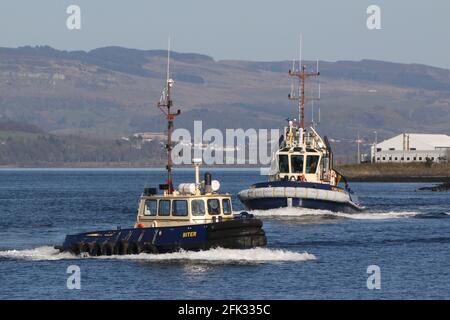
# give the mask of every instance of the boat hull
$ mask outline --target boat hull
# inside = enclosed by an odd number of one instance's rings
[[[139,228],[99,231],[90,232],[72,235],[67,235],[63,245],[55,247],[62,252],[70,252],[76,254],[87,254],[91,256],[149,253],[167,253],[181,250],[206,250],[218,247],[234,249],[246,249],[265,246],[267,242],[261,220],[253,218],[236,218],[236,219],[204,224],[169,227],[161,227]]]
[[[248,210],[264,210],[288,207],[295,207],[313,209],[327,210],[335,212],[344,212],[349,213],[362,211],[364,209],[353,201],[351,195],[343,189],[324,184],[307,182],[285,181],[274,181],[276,182],[258,183],[245,190],[239,192],[238,197]]]

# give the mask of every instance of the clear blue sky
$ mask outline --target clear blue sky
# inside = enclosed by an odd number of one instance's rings
[[[240,59],[265,61],[291,59],[298,54],[298,34],[303,33],[303,56],[308,59],[337,60],[359,60],[364,58],[411,63],[422,63],[450,69],[450,0],[419,1],[415,0],[312,0],[308,1],[294,0],[131,0],[127,1],[103,0],[27,0],[2,0],[0,4],[0,47],[11,47],[46,44],[59,49],[76,50],[88,50],[102,46],[115,45],[143,49],[165,49],[169,33],[173,39],[173,49],[182,52],[194,52],[207,54],[216,59]],[[66,27],[66,7],[74,3],[81,7],[82,30],[70,32]],[[371,3],[381,7],[381,30],[368,30],[366,26],[366,9]]]

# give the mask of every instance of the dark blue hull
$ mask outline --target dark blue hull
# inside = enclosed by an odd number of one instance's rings
[[[236,219],[205,224],[171,227],[139,228],[99,231],[71,235],[67,235],[63,245],[57,248],[61,251],[71,252],[76,254],[87,253],[92,256],[120,254],[159,253],[175,252],[181,250],[205,250],[218,247],[237,249],[244,249],[265,246],[267,241],[262,226],[261,220],[252,218],[236,218]]]

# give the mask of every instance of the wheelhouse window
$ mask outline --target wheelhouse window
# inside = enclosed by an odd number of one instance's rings
[[[208,213],[211,215],[219,215],[220,213],[220,203],[218,199],[208,199],[207,202],[208,209]]]
[[[303,155],[291,155],[291,165],[292,173],[303,173],[303,167],[304,159]]]
[[[174,200],[172,204],[172,215],[175,216],[186,216],[188,215],[188,211],[187,202],[186,200]]]
[[[159,203],[159,211],[158,215],[161,216],[169,216],[170,214],[170,200],[160,200]]]
[[[316,155],[309,155],[311,156],[307,156],[306,165],[306,173],[308,174],[312,174],[316,173],[319,161],[320,156]]]
[[[228,215],[232,214],[231,204],[230,199],[223,199],[222,202],[223,211],[224,215]]]
[[[279,172],[282,173],[289,173],[289,162],[288,155],[279,155]]]
[[[192,215],[197,216],[204,216],[205,214],[205,202],[202,200],[192,200],[191,203],[191,209]]]
[[[157,212],[157,200],[148,200],[145,202],[144,215],[147,216],[156,216]]]

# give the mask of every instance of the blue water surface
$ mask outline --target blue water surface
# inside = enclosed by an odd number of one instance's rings
[[[66,234],[101,229],[133,226],[135,218],[139,196],[145,186],[159,185],[165,177],[163,171],[146,169],[124,170],[0,170],[0,299],[450,299],[450,193],[416,192],[419,187],[433,185],[428,183],[353,183],[352,187],[369,210],[353,215],[309,210],[279,209],[269,212],[253,212],[262,215],[269,248],[253,250],[217,250],[199,253],[176,253],[158,257],[143,254],[139,257],[82,258],[60,253],[50,247],[62,243]],[[213,176],[221,181],[222,190],[233,194],[235,212],[244,209],[235,196],[237,192],[252,183],[265,180],[256,169],[222,170],[212,170]],[[67,267],[76,264],[81,270],[81,290],[67,288]],[[367,286],[367,267],[377,265],[381,271],[381,289],[369,290]],[[193,172],[186,170],[177,170],[174,175],[177,183],[193,181]]]

